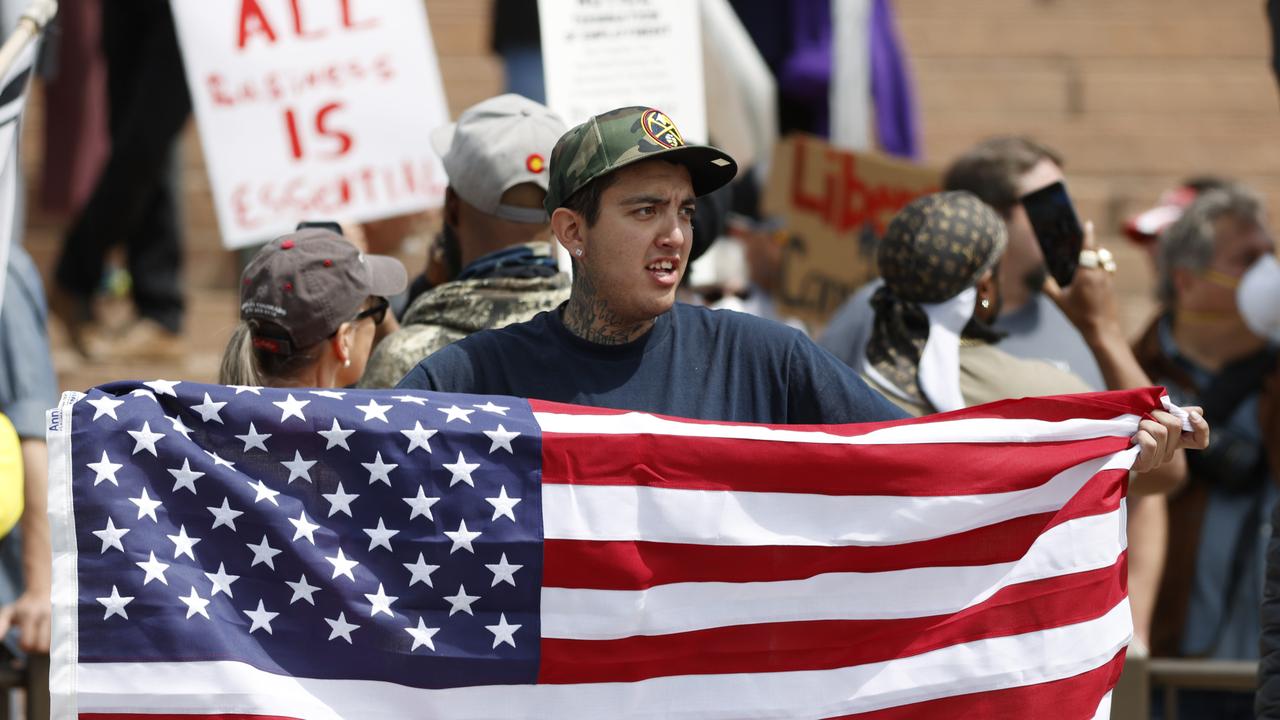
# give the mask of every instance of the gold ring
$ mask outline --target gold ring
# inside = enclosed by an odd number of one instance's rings
[[[1117,268],[1117,264],[1111,251],[1105,248],[1098,248],[1097,253],[1098,261],[1103,270],[1109,273],[1115,273]]]

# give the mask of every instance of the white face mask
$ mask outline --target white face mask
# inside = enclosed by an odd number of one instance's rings
[[[1259,336],[1274,342],[1280,342],[1280,264],[1274,254],[1268,254],[1255,262],[1244,275],[1237,290],[1237,303],[1240,313],[1251,330]]]
[[[746,312],[745,304],[741,298],[733,294],[727,294],[708,306],[713,309],[723,309],[732,310],[740,312]]]

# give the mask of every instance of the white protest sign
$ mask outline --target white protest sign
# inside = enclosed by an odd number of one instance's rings
[[[572,127],[594,115],[623,106],[642,105],[660,109],[676,122],[684,139],[695,143],[708,140],[698,3],[667,0],[538,0],[547,104]]]
[[[447,181],[441,164],[428,142],[429,131],[448,122],[448,112],[423,0],[178,0],[172,3],[224,244],[230,249],[255,244],[292,230],[300,220],[371,220],[440,206]]]

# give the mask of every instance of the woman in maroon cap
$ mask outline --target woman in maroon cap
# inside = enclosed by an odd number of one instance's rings
[[[324,229],[309,228],[278,238],[261,249],[250,262],[242,275],[240,321],[221,360],[219,383],[230,385],[282,387],[344,387],[355,383],[362,375],[374,341],[376,328],[383,320],[388,310],[388,297],[405,290],[408,273],[399,261],[388,256],[366,255],[340,235]]]

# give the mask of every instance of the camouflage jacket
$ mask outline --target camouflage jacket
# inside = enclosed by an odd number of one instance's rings
[[[503,327],[530,319],[539,312],[555,308],[569,297],[570,279],[562,273],[550,277],[534,278],[489,278],[455,281],[437,287],[418,297],[405,313],[400,330],[387,337],[374,349],[360,383],[360,388],[392,388],[420,361],[434,352],[479,330]]]

